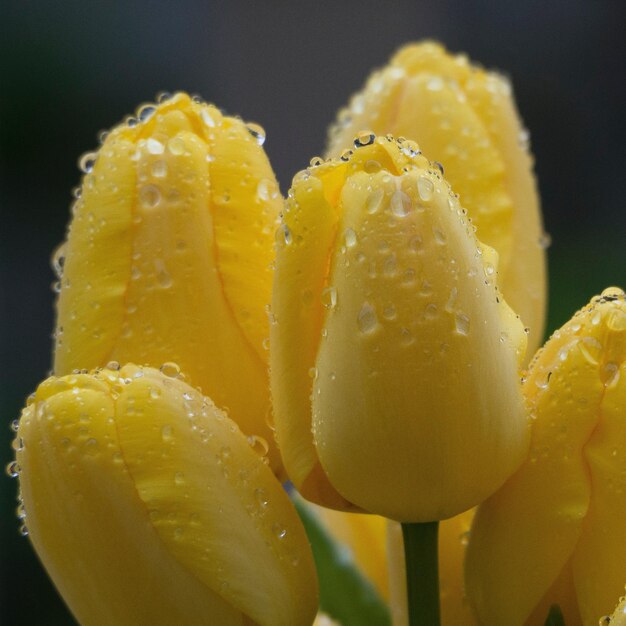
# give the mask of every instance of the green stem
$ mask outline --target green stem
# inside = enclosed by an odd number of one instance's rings
[[[409,626],[440,626],[440,613],[438,567],[438,521],[426,523],[402,523],[406,568],[407,591],[409,622]]]

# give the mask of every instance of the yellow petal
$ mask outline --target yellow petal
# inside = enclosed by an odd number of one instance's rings
[[[529,458],[500,491],[480,506],[472,529],[468,557],[467,579],[468,593],[482,621],[491,624],[522,625],[540,601],[553,603],[546,595],[571,560],[571,575],[584,624],[595,624],[603,607],[622,590],[624,556],[621,520],[626,510],[623,462],[626,443],[623,436],[624,400],[620,369],[624,356],[625,305],[623,291],[607,290],[553,335],[531,364],[523,390],[534,420]]]
[[[471,626],[477,623],[465,595],[463,576],[463,567],[464,555],[474,510],[472,509],[440,523],[438,544],[439,554],[439,572],[441,615],[441,626]],[[390,605],[394,626],[408,626],[405,562],[401,526],[394,522],[389,522],[388,539],[390,578]]]
[[[367,136],[356,139],[357,151],[341,160],[332,160],[297,176],[285,211],[282,242],[278,247],[273,308],[277,323],[272,328],[272,385],[277,433],[287,471],[298,487],[316,486],[303,495],[334,509],[353,506],[399,520],[420,521],[449,517],[479,502],[501,485],[524,457],[528,437],[516,367],[524,352],[525,337],[520,323],[496,291],[496,255],[477,241],[456,199],[438,172],[411,143]]]
[[[152,369],[128,365],[123,368],[49,379],[42,383],[20,420],[17,459],[20,469],[20,485],[30,537],[44,565],[77,619],[83,624],[310,624],[317,607],[314,565],[304,530],[284,490],[233,422],[208,399],[183,382]]]
[[[499,75],[471,65],[465,56],[453,56],[437,43],[426,42],[404,46],[391,60],[388,66],[372,75],[362,91],[353,97],[349,107],[340,112],[337,124],[331,129],[328,154],[336,157],[350,144],[355,133],[366,128],[380,134],[389,133],[416,141],[429,157],[443,163],[446,176],[476,226],[479,239],[497,250],[501,263],[501,289],[507,301],[530,329],[530,355],[538,346],[543,334],[545,310],[545,256],[538,196],[532,170],[532,159],[527,150],[527,133],[520,123],[508,81]]]
[[[123,124],[111,132],[97,155],[93,171],[85,176],[64,249],[65,261],[58,306],[55,373],[62,375],[77,369],[105,366],[109,360],[130,361],[156,366],[174,360],[189,378],[189,382],[211,396],[248,434],[261,435],[271,444],[270,457],[276,470],[280,463],[266,419],[269,412],[267,339],[269,335],[266,307],[270,300],[273,235],[282,200],[266,155],[241,120],[224,116],[214,107],[194,102],[182,93],[158,106],[150,118],[132,127]]]

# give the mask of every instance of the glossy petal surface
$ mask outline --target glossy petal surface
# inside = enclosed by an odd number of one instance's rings
[[[373,73],[362,91],[353,96],[349,106],[340,112],[337,123],[330,131],[328,154],[335,157],[351,145],[353,136],[366,128],[380,134],[389,133],[416,141],[427,155],[443,164],[446,176],[476,226],[479,239],[496,250],[501,258],[501,289],[507,301],[530,329],[530,355],[538,347],[543,335],[545,308],[545,256],[538,196],[532,169],[532,159],[528,151],[528,132],[521,126],[509,82],[502,76],[470,64],[465,56],[448,54],[440,44],[427,42],[404,46],[382,70]]]
[[[77,369],[105,366],[109,360],[130,361],[157,366],[170,361],[177,362],[194,386],[199,386],[248,433],[263,436],[271,446],[270,457],[277,472],[280,464],[271,433],[266,423],[269,411],[266,341],[269,335],[266,307],[270,298],[275,222],[283,201],[265,153],[241,120],[222,115],[215,107],[191,101],[185,94],[179,94],[157,107],[152,116],[132,128],[124,124],[113,130],[98,153],[92,171],[83,179],[82,194],[75,207],[64,251],[65,261],[58,308],[54,371],[61,376]]]
[[[31,538],[40,558],[79,622],[86,624],[170,623],[175,624],[309,624],[317,607],[314,565],[304,530],[284,490],[239,430],[211,401],[183,382],[152,369],[128,365],[123,368],[49,379],[41,385],[21,418],[18,434],[23,444],[17,454],[21,491]]]

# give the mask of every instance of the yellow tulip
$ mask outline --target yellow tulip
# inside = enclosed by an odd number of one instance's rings
[[[530,329],[529,356],[539,345],[543,336],[546,295],[545,256],[546,238],[543,234],[537,189],[532,170],[533,162],[528,149],[528,134],[520,122],[508,80],[500,75],[470,64],[466,56],[449,54],[440,44],[426,42],[404,46],[391,60],[388,66],[373,74],[362,91],[353,97],[349,107],[340,112],[337,124],[331,129],[328,154],[336,157],[351,143],[353,135],[366,127],[379,134],[389,133],[416,141],[427,155],[443,164],[446,176],[476,226],[479,239],[496,250],[500,257],[500,288],[506,300]]]
[[[440,601],[441,607],[441,626],[472,626],[477,623],[473,615],[465,594],[463,575],[464,556],[474,511],[473,509],[440,523],[438,537]],[[390,605],[394,626],[408,626],[406,576],[405,558],[401,526],[394,522],[389,522],[388,546],[390,567]]]
[[[467,590],[482,623],[492,625],[542,624],[549,606],[557,602],[563,606],[567,625],[579,623],[596,626],[598,619],[622,592],[626,573],[626,382],[626,299],[623,290],[610,287],[592,301],[551,337],[532,362],[523,391],[534,421],[529,455],[517,473],[495,494],[479,507],[472,530],[468,552]]]
[[[37,554],[80,624],[130,624],[309,625],[317,610],[315,567],[304,530],[286,492],[240,430],[210,400],[174,376],[177,371],[165,368],[167,375],[153,369],[127,365],[120,369],[107,369],[45,380],[39,387],[21,417],[17,437],[17,465],[26,524]]]
[[[620,598],[618,605],[615,610],[613,614],[605,617],[600,620],[600,625],[611,626],[626,626],[626,594]]]
[[[272,467],[279,468],[279,459],[267,421],[269,398],[267,369],[268,325],[266,308],[270,301],[274,231],[282,200],[269,162],[259,142],[263,135],[256,125],[247,126],[237,118],[223,116],[216,107],[194,101],[182,92],[154,107],[143,107],[138,114],[142,121],[121,124],[109,134],[97,154],[84,156],[82,192],[75,205],[67,240],[53,261],[62,271],[58,305],[54,373],[62,376],[76,369],[103,367],[110,360],[159,366],[166,361],[177,362],[193,386],[198,386],[229,414],[248,435],[260,435],[269,442]]]
[[[278,235],[271,327],[271,381],[276,432],[286,470],[304,497],[332,508],[370,511],[398,521],[413,522],[443,519],[469,509],[495,491],[522,462],[528,446],[528,429],[516,367],[524,354],[525,340],[522,325],[500,296],[495,284],[497,255],[477,240],[469,222],[439,170],[418,153],[416,144],[365,134],[356,139],[354,153],[316,166],[296,175]]]

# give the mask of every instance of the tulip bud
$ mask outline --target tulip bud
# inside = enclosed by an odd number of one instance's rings
[[[155,366],[167,361],[176,362],[194,384],[229,413],[247,434],[260,435],[272,443],[270,455],[274,469],[280,464],[266,420],[269,409],[267,354],[269,330],[265,307],[270,303],[274,224],[283,202],[268,159],[260,145],[261,131],[235,118],[223,116],[216,107],[198,102],[181,93],[154,107],[142,107],[138,120],[118,126],[107,137],[98,153],[83,159],[84,176],[81,195],[75,204],[67,240],[54,259],[62,274],[57,320],[54,368],[56,375],[70,374],[74,369],[101,367],[113,359],[122,363],[130,361]]]
[[[482,623],[513,626],[529,623],[543,623],[549,604],[561,604],[567,622],[596,626],[598,619],[623,591],[626,572],[626,307],[626,298],[622,289],[610,288],[594,299],[551,337],[532,362],[523,388],[525,397],[534,420],[529,454],[523,465],[499,491],[479,507],[472,530],[468,553],[467,582],[468,595]],[[535,608],[541,604],[545,608],[539,616]]]
[[[400,521],[413,522],[448,518],[473,506],[495,491],[524,459],[529,436],[516,369],[526,347],[522,325],[502,299],[495,284],[497,258],[493,251],[479,243],[464,213],[437,167],[421,156],[415,144],[364,134],[355,140],[356,151],[296,175],[278,235],[271,332],[271,380],[276,431],[287,472],[304,497],[332,508],[365,510]]]
[[[33,545],[65,601],[81,624],[217,624],[310,625],[317,609],[315,569],[305,532],[285,491],[237,427],[211,401],[180,380],[153,369],[127,365],[120,369],[106,369],[43,381],[22,415],[17,435],[17,459],[11,470],[19,474],[23,513]]]
[[[330,131],[328,155],[337,156],[349,145],[354,134],[366,127],[379,134],[389,133],[417,141],[424,152],[444,165],[446,177],[477,228],[478,239],[498,251],[500,259],[500,288],[507,301],[530,329],[529,355],[538,347],[543,335],[546,296],[545,253],[547,238],[543,234],[537,189],[532,170],[533,163],[528,147],[528,133],[522,126],[515,106],[510,83],[505,77],[470,64],[464,55],[451,55],[439,44],[427,42],[405,46],[391,60],[388,66],[372,75],[363,90],[352,98],[350,106],[339,113],[338,122]]]

